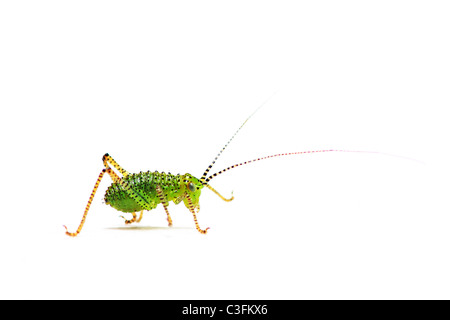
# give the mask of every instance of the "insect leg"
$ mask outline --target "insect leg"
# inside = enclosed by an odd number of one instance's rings
[[[128,175],[128,172],[121,167],[107,152],[102,158],[105,168],[109,168],[108,162],[109,163],[115,168],[125,177]]]
[[[179,204],[185,197],[185,195],[182,195],[172,201],[176,204]]]
[[[109,174],[112,180],[120,184],[128,194],[146,210],[150,210],[152,209],[148,202],[140,195],[133,190],[128,183],[124,181],[109,167],[108,162],[112,164],[115,168],[125,176],[128,175],[127,171],[120,167],[115,160],[110,157],[109,154],[104,154],[103,159],[105,169],[103,169],[99,175],[89,199],[84,212],[82,219],[78,228],[75,232],[69,232],[66,226],[64,225],[65,230],[66,228],[66,234],[73,237],[77,236],[81,231],[84,224],[90,207],[96,192],[103,177],[105,172]],[[140,221],[142,217],[142,211],[140,217],[138,221]],[[137,221],[134,216],[132,222]]]
[[[96,192],[103,177],[105,172],[108,170],[104,169],[103,169],[99,175],[92,192],[91,193],[81,221],[79,226],[76,232],[69,232],[66,226],[64,225],[66,232],[67,235],[73,237],[77,236],[80,232],[85,222],[85,220],[92,202]]]
[[[172,220],[168,210],[168,202],[165,197],[162,188],[158,185],[156,185],[156,190],[159,198],[164,207],[165,213],[166,211],[168,224],[170,226],[172,226]]]
[[[132,213],[133,218],[129,220],[127,220],[124,216],[120,216],[125,220],[125,224],[130,224],[137,221],[137,216],[135,212]]]
[[[140,213],[140,215],[138,219],[136,221],[138,224],[140,222],[143,216],[143,211],[144,211],[143,209]]]
[[[143,216],[143,211],[145,210],[141,210],[139,217],[138,219],[137,216],[135,212],[132,213],[133,218],[129,220],[127,220],[124,216],[120,216],[125,220],[125,224],[130,224],[135,222],[138,223],[140,222]]]
[[[223,200],[227,202],[229,202],[233,200],[234,198],[233,193],[232,191],[232,195],[231,198],[228,199],[224,197],[212,187],[208,184],[206,184],[206,188],[207,187],[217,195]]]
[[[188,204],[189,209],[193,215],[195,224],[198,231],[203,234],[206,234],[209,227],[205,229],[204,230],[200,228],[197,219],[195,209],[193,205],[189,195],[186,195],[186,197]],[[198,209],[197,214],[199,210],[199,207],[197,207]]]

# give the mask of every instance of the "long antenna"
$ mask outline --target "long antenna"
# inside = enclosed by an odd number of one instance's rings
[[[219,171],[209,176],[205,181],[206,184],[212,180],[215,177],[225,172],[234,168],[254,162],[271,158],[283,156],[297,155],[306,154],[318,153],[333,152],[344,152],[361,153],[378,154],[396,157],[402,158],[419,162],[418,160],[386,153],[374,151],[361,151],[353,150],[331,149],[326,150],[304,151],[299,152],[295,152],[276,154],[250,160],[233,165]]]
[[[208,173],[222,153],[227,147],[241,129],[253,115],[267,103],[276,93],[275,91],[271,96],[267,99],[249,116],[242,124],[233,135],[230,139],[220,151],[210,165],[208,166],[200,179],[201,183],[206,183],[208,182],[204,180],[206,179]]]

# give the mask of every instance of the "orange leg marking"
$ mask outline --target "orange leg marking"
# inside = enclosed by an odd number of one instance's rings
[[[143,209],[140,213],[140,215],[138,219],[136,221],[138,224],[140,222],[143,216],[143,211],[144,211]]]
[[[127,220],[124,216],[120,216],[125,220],[125,224],[130,224],[137,221],[137,217],[136,213],[133,212],[132,214],[133,218],[131,220]]]
[[[158,185],[157,184],[156,189],[157,193],[161,203],[162,203],[165,211],[167,215],[167,219],[169,227],[170,226],[172,226],[172,220],[168,210],[168,203],[164,195],[162,188]]]
[[[80,232],[81,231],[84,224],[90,207],[96,192],[103,177],[105,172],[107,171],[107,169],[103,169],[99,175],[99,176],[92,191],[86,207],[81,221],[79,226],[76,232],[69,232],[66,226],[64,225],[66,232],[67,235],[73,237],[77,236]]]
[[[105,168],[109,168],[108,162],[115,168],[125,177],[128,175],[128,172],[121,167],[107,152],[102,158]]]
[[[198,223],[194,206],[193,207],[192,201],[188,195],[186,195],[186,197],[189,207],[189,209],[193,215],[195,224],[196,225],[196,229],[202,234],[206,234],[209,227],[205,229],[204,230],[200,228]],[[197,206],[198,211],[197,212],[198,214],[199,210],[199,206]]]

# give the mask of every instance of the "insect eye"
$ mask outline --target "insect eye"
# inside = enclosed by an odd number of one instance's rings
[[[192,192],[196,191],[195,190],[195,186],[191,181],[188,185],[189,190]]]

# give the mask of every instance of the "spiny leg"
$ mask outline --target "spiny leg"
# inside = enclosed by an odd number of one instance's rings
[[[168,210],[168,203],[164,195],[162,188],[158,185],[156,185],[156,190],[161,203],[162,203],[165,211],[167,215],[167,219],[169,227],[170,226],[172,226],[172,220]]]
[[[124,216],[120,216],[125,220],[125,224],[130,224],[137,221],[137,216],[135,212],[132,213],[133,218],[129,220],[127,220]]]
[[[108,162],[112,164],[117,170],[123,174],[123,176],[127,176],[128,172],[118,165],[118,163],[107,154],[103,155],[103,161],[105,168],[100,173],[87,204],[86,208],[79,226],[76,232],[69,232],[65,224],[66,234],[73,237],[77,236],[81,231],[86,219],[87,214],[99,185],[106,171],[108,173],[113,181],[120,184],[128,194],[146,210],[150,210],[151,208],[147,201],[139,194],[134,191],[129,184],[122,179],[109,167]],[[143,209],[138,220],[133,217],[134,220],[138,222],[142,219]]]
[[[233,193],[232,191],[232,195],[231,198],[228,199],[222,196],[221,194],[208,184],[206,184],[206,188],[207,187],[217,195],[223,200],[227,202],[229,202],[233,200],[234,198]]]
[[[84,224],[90,207],[96,192],[102,179],[104,175],[107,170],[103,169],[99,175],[92,192],[91,193],[81,221],[79,226],[76,232],[69,232],[66,226],[64,225],[66,232],[67,235],[73,237],[77,236],[81,231]]]
[[[205,234],[206,234],[209,227],[208,227],[205,229],[204,230],[200,228],[198,223],[196,215],[194,206],[193,205],[189,195],[186,195],[186,197],[189,207],[189,209],[193,215],[196,228],[200,233]],[[199,205],[197,208],[199,209]],[[197,214],[199,211],[198,209]]]
[[[118,182],[118,180],[121,180],[114,171],[112,171],[109,167],[102,170],[96,182],[87,204],[86,208],[79,226],[76,232],[69,232],[66,226],[64,225],[66,232],[67,235],[73,237],[77,236],[81,231],[84,224],[90,207],[96,192],[103,177],[106,171],[108,173],[114,182]]]
[[[120,182],[122,179],[109,167],[108,167],[105,169],[106,171],[109,175],[114,183],[120,183]]]
[[[107,152],[102,158],[105,168],[109,168],[108,162],[115,168],[125,177],[128,175],[128,172],[121,167]]]
[[[139,218],[137,218],[137,216],[135,212],[132,213],[133,218],[129,220],[127,220],[124,216],[120,216],[125,220],[125,224],[138,223],[140,222],[143,216],[143,211],[145,210],[141,210],[140,213]]]

